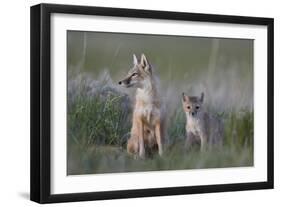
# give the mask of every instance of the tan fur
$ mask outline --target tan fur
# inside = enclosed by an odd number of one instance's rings
[[[193,143],[200,143],[201,150],[203,150],[207,147],[218,145],[222,145],[223,137],[223,125],[221,121],[216,117],[204,111],[203,104],[204,95],[202,92],[201,97],[191,96],[187,96],[183,93],[182,101],[184,110],[186,114],[186,145],[189,149]]]
[[[128,87],[135,87],[137,88],[135,100],[135,104],[134,108],[132,121],[131,136],[127,144],[127,149],[128,153],[138,155],[142,158],[145,158],[146,150],[153,153],[157,149],[160,156],[163,152],[163,137],[164,133],[163,118],[161,112],[161,102],[156,87],[152,69],[146,58],[144,54],[142,54],[140,62],[139,62],[134,54],[134,66],[128,73],[125,79],[119,82],[119,84]]]

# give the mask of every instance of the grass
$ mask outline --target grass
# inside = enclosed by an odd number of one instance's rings
[[[128,110],[121,106],[121,100],[125,98],[121,96],[116,96],[109,94],[107,97],[102,97],[98,96],[91,98],[80,97],[69,109],[68,120],[69,133],[68,135],[70,140],[82,148],[88,147],[94,145],[114,145],[123,146],[126,142],[129,129],[129,121],[127,111]]]
[[[103,82],[95,86],[96,91],[89,93],[86,82],[80,81],[78,92],[68,103],[68,119],[67,159],[67,172],[69,175],[82,174],[122,172],[141,171],[192,169],[249,166],[253,165],[253,112],[245,109],[237,111],[226,111],[218,115],[223,119],[225,132],[224,143],[223,148],[209,150],[205,152],[201,152],[195,148],[188,152],[184,149],[185,127],[185,118],[180,106],[173,113],[169,120],[167,133],[169,139],[169,143],[162,158],[156,155],[152,158],[143,160],[135,159],[127,154],[126,149],[126,142],[130,135],[132,106],[132,103],[127,95],[109,86]],[[69,92],[69,98],[74,96]]]

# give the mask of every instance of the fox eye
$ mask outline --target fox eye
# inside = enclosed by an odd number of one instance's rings
[[[199,109],[200,107],[201,106],[196,106],[196,109]]]
[[[132,76],[133,77],[137,76],[138,74],[137,73],[133,73]]]
[[[190,109],[192,107],[188,106],[187,105],[187,109]]]

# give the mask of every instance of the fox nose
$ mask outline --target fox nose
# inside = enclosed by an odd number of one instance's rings
[[[195,114],[195,112],[190,113],[192,114],[193,117]]]
[[[122,83],[122,81],[119,81],[118,84],[121,85]]]

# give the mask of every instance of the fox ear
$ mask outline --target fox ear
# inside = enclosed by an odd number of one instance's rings
[[[148,65],[149,67],[149,63],[145,55],[143,53],[141,56],[141,64],[145,69]]]
[[[152,69],[145,55],[143,53],[141,56],[141,61],[140,62],[142,66],[145,71],[150,73],[151,74],[152,73]]]
[[[137,58],[135,54],[133,54],[133,62],[135,66],[136,64],[137,66],[138,62]]]
[[[200,100],[202,104],[204,100],[204,93],[202,91],[201,96]]]
[[[182,93],[182,101],[184,102],[188,102],[189,101],[189,97],[186,95],[184,94],[186,93]]]

